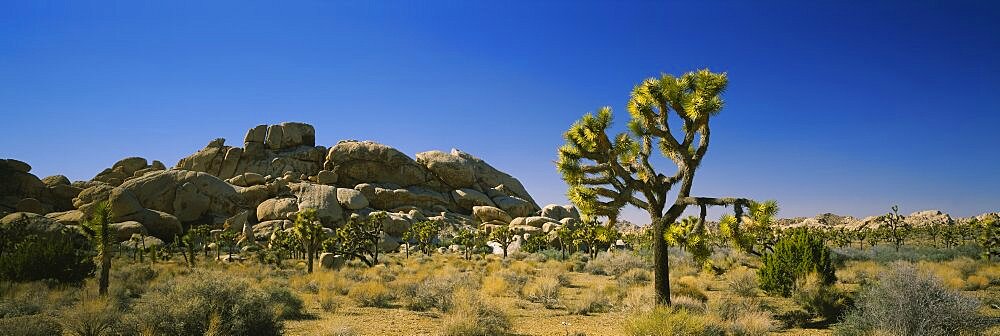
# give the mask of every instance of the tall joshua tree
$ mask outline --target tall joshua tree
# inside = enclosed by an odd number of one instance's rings
[[[734,205],[737,221],[742,217],[742,210],[750,201],[742,198],[718,198],[692,197],[690,194],[695,174],[707,152],[711,137],[709,120],[721,111],[723,104],[721,95],[728,83],[726,74],[700,70],[677,77],[665,74],[658,78],[646,79],[634,88],[627,106],[631,119],[628,123],[628,132],[609,137],[608,130],[612,121],[612,110],[608,107],[599,109],[596,115],[588,113],[565,133],[566,144],[560,148],[557,166],[569,188],[567,196],[583,213],[609,218],[608,223],[614,223],[622,207],[632,205],[648,211],[653,228],[655,270],[654,284],[657,304],[670,305],[668,245],[663,237],[670,224],[675,222],[688,206],[699,206],[703,220],[708,205]],[[655,155],[654,148],[677,167],[670,176],[656,170],[649,160]],[[667,194],[675,190],[673,200]]]
[[[86,226],[93,232],[92,238],[96,245],[100,261],[99,292],[100,296],[106,296],[109,288],[109,278],[112,259],[112,237],[113,233],[109,231],[109,226],[112,222],[113,215],[110,205],[106,202],[100,202],[91,211],[85,222]]]

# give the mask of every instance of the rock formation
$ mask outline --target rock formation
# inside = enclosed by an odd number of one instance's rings
[[[455,228],[479,224],[472,218],[474,208],[486,206],[515,217],[541,216],[541,209],[518,180],[467,153],[456,150],[450,152],[432,151],[416,154],[416,160],[389,146],[369,141],[342,141],[328,148],[316,145],[315,128],[305,123],[286,122],[278,125],[258,125],[247,132],[242,147],[228,146],[225,139],[214,139],[204,148],[181,160],[171,170],[159,162],[136,157],[122,159],[100,172],[92,180],[71,182],[59,175],[40,179],[28,173],[31,167],[17,160],[0,160],[0,204],[2,212],[30,211],[66,225],[78,225],[97,202],[108,201],[112,207],[118,239],[144,233],[169,242],[192,226],[207,225],[214,229],[238,230],[259,240],[268,239],[275,230],[288,230],[297,213],[306,208],[315,208],[319,218],[327,228],[336,228],[356,214],[361,220],[374,211],[389,212],[385,228],[387,249],[398,245],[402,234],[417,220],[439,220]],[[552,216],[564,217],[566,209],[558,207],[549,210]],[[526,226],[544,224],[535,220]]]

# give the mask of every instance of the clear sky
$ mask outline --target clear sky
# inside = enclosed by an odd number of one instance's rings
[[[725,110],[714,122],[712,147],[695,182],[694,193],[706,196],[743,196],[780,201],[783,216],[810,216],[824,212],[863,216],[881,213],[897,202],[904,212],[935,208],[961,216],[1000,210],[1000,8],[995,1],[702,1],[683,2],[641,1],[440,2],[284,1],[282,6],[254,1],[115,1],[3,1],[0,17],[0,156],[26,160],[40,177],[58,173],[86,180],[122,157],[141,156],[171,165],[220,136],[239,146],[247,129],[258,124],[300,120],[317,126],[317,143],[329,146],[341,139],[370,139],[389,144],[411,155],[426,150],[460,148],[519,178],[539,203],[565,203],[565,188],[553,165],[563,131],[584,113],[608,104],[617,110],[616,128],[624,130],[628,92],[640,80],[664,72],[677,73],[705,67],[730,74]],[[644,222],[640,212],[631,211],[628,218]]]

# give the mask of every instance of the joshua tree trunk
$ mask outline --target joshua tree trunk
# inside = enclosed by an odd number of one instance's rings
[[[313,270],[313,262],[314,248],[311,246],[307,246],[307,272],[312,274]]]

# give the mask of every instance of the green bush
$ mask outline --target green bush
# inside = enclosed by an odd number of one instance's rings
[[[280,335],[283,330],[282,315],[287,306],[280,306],[284,294],[275,295],[249,279],[241,278],[234,278],[230,275],[218,272],[196,272],[186,277],[172,280],[151,290],[135,306],[132,317],[134,327],[160,335],[202,335],[209,331],[225,335]]]
[[[28,315],[9,318],[4,318],[0,319],[0,335],[35,336],[44,336],[61,335],[63,331],[62,327],[56,319],[46,315]]]
[[[789,297],[797,282],[803,280],[809,273],[814,272],[818,275],[821,283],[827,285],[832,284],[836,281],[835,268],[830,256],[830,251],[824,244],[821,238],[805,229],[796,229],[787,232],[774,246],[773,253],[768,254],[761,258],[762,266],[758,271],[758,277],[761,289],[769,293]]]
[[[874,283],[867,286],[859,293],[854,306],[845,316],[835,331],[836,335],[852,336],[857,335],[869,335],[877,332],[886,335],[940,335],[975,334],[985,327],[987,321],[978,313],[979,303],[976,299],[965,296],[944,286],[939,279],[918,272],[911,264],[895,264]]]
[[[6,225],[0,226],[0,279],[22,282],[51,279],[61,282],[77,284],[93,274],[96,267],[93,261],[90,243],[80,235],[69,231],[65,228],[49,226],[37,219],[26,218],[22,220],[16,220]]]

